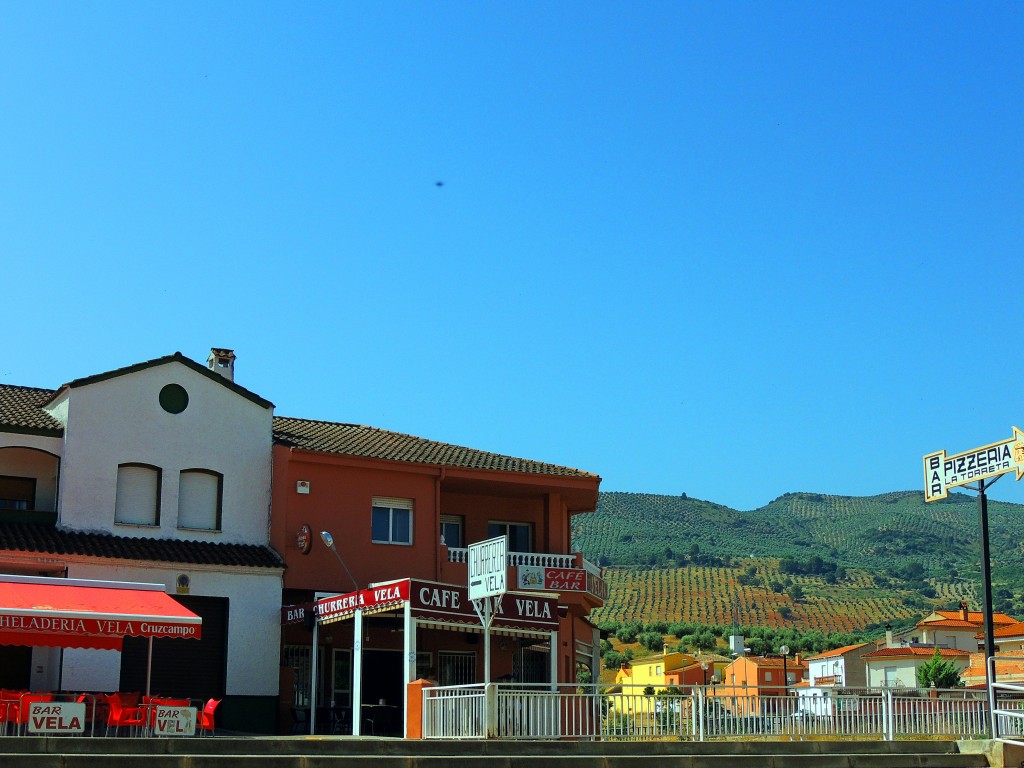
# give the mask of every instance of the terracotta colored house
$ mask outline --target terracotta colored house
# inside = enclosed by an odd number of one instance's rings
[[[302,611],[316,596],[341,595],[320,607],[318,636],[316,704],[334,704],[335,713],[365,732],[370,725],[360,708],[384,701],[404,711],[407,682],[423,677],[445,686],[484,681],[481,623],[467,597],[467,545],[504,534],[508,537],[507,582],[511,591],[492,629],[489,679],[528,682],[575,682],[579,666],[596,673],[600,667],[597,629],[586,618],[607,596],[600,569],[570,551],[571,517],[596,509],[600,477],[577,469],[495,454],[360,425],[278,417],[274,418],[272,546],[285,558],[284,599],[283,626],[281,710],[309,708],[311,700],[312,634],[302,622]],[[331,533],[337,553],[325,546],[322,531]]]
[[[793,658],[741,656],[724,668],[722,682],[712,689],[712,695],[719,697],[728,710],[737,715],[760,714],[762,705],[762,697],[782,697],[786,695],[795,695],[794,686],[803,681],[806,673],[806,664],[798,654]]]

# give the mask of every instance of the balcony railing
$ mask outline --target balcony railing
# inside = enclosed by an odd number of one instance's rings
[[[572,554],[532,553],[526,552],[507,552],[507,567],[530,566],[559,569],[574,569],[578,567],[577,558]],[[582,568],[586,571],[587,592],[592,595],[602,600],[607,600],[608,594],[607,584],[602,576],[600,568],[582,557]],[[460,563],[464,564],[468,562],[468,548],[448,547],[448,560],[452,563]]]
[[[508,567],[516,567],[522,565],[536,566],[554,568],[576,568],[576,560],[575,555],[541,553],[507,552]],[[468,559],[468,548],[448,548],[448,558],[450,562],[459,563],[466,563]]]

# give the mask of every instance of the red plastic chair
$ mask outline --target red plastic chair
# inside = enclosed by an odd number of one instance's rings
[[[207,733],[214,736],[215,722],[215,712],[221,701],[213,698],[208,700],[200,714],[200,735]]]
[[[13,720],[17,725],[17,729],[19,733],[24,729],[28,722],[30,709],[30,705],[35,702],[49,702],[53,701],[53,693],[42,693],[32,692],[22,694],[17,702],[8,706],[8,719],[12,718],[12,711],[14,716]]]
[[[117,729],[128,726],[130,735],[133,729],[140,729],[146,725],[146,718],[142,707],[127,705],[119,693],[105,695],[109,708],[107,724],[108,729],[113,728]]]

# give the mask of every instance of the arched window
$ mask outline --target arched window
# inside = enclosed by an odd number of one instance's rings
[[[159,525],[160,517],[161,468],[149,465],[134,463],[126,463],[118,466],[115,505],[115,523],[152,526]]]
[[[223,483],[223,475],[214,471],[202,469],[190,469],[181,471],[179,479],[178,514],[178,528],[209,530],[221,530]]]

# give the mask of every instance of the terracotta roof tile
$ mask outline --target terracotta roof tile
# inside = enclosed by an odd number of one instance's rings
[[[277,443],[311,451],[459,468],[493,470],[533,474],[584,477],[598,477],[590,473],[577,469],[498,454],[435,441],[367,426],[284,417],[274,417],[274,439]]]
[[[944,619],[940,620],[919,623],[917,627],[925,629],[937,628],[950,629],[962,629],[975,630],[979,627],[979,623],[968,620],[956,619]]]
[[[963,620],[963,612],[960,610],[938,610],[934,612],[946,619],[956,619]],[[1004,613],[996,612],[993,615],[993,623],[998,624],[1005,624],[1016,623],[1018,620]],[[984,614],[979,611],[968,611],[966,621],[979,625],[984,622]]]
[[[813,656],[808,657],[808,660],[815,660],[840,656],[850,651],[865,647],[868,643],[857,644],[849,645],[823,652]]]
[[[40,407],[54,395],[55,390],[0,384],[0,431],[42,434],[59,437],[63,432],[63,426]]]
[[[284,566],[281,557],[269,546],[173,540],[167,539],[120,537],[104,533],[91,533],[63,530],[48,524],[0,522],[0,551],[76,555],[115,559],[230,566],[279,568]]]

